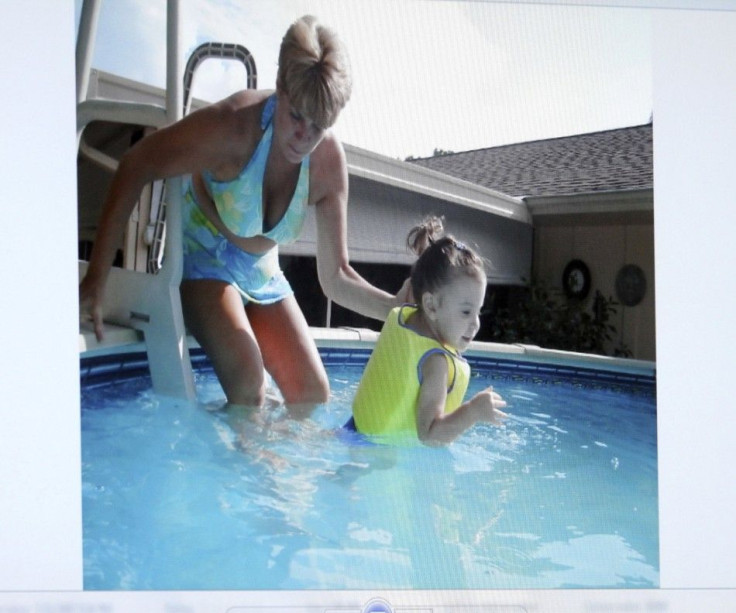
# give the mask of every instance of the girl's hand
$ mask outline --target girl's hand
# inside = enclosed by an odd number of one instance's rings
[[[492,387],[488,387],[487,389],[480,392],[471,399],[471,403],[478,416],[478,420],[490,423],[494,425],[501,425],[502,421],[507,417],[507,414],[501,410],[508,405],[499,394],[494,391]]]

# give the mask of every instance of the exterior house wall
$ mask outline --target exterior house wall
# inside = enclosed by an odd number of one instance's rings
[[[536,279],[547,286],[562,289],[562,275],[567,264],[574,259],[579,259],[586,263],[591,272],[591,288],[586,301],[587,306],[591,304],[596,290],[600,291],[606,298],[613,297],[619,304],[612,322],[616,327],[618,337],[607,347],[609,355],[615,346],[622,345],[628,348],[636,359],[655,361],[656,357],[655,343],[654,244],[653,222],[637,220],[613,222],[581,221],[571,223],[548,221],[535,226],[533,268]],[[617,273],[626,264],[635,264],[643,270],[647,285],[646,292],[640,304],[631,307],[623,306],[617,297],[615,284]]]
[[[347,222],[349,252],[351,261],[372,264],[400,264],[409,266],[417,259],[406,247],[406,238],[409,230],[429,214],[444,216],[445,230],[472,246],[491,263],[488,272],[488,280],[490,285],[521,285],[531,275],[533,231],[531,224],[495,215],[485,211],[463,206],[437,198],[386,185],[359,177],[350,176],[349,212]],[[316,248],[316,229],[314,211],[310,209],[303,231],[296,243],[279,247],[281,254],[314,256]]]

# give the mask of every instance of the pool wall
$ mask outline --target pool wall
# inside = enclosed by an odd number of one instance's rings
[[[653,384],[656,378],[656,366],[654,362],[545,349],[533,345],[489,343],[474,341],[464,355],[471,363],[480,362],[507,372],[548,374],[583,379],[605,380],[610,382]],[[140,333],[131,329],[107,324],[104,342],[97,342],[91,328],[85,326],[80,331],[79,339],[80,363],[80,377],[82,384],[91,384],[99,378],[108,380],[117,376],[126,377],[147,374],[148,366],[145,344]],[[311,332],[320,350],[325,363],[364,363],[378,337],[378,332],[362,328],[310,328]],[[193,367],[207,365],[207,359],[192,336],[187,338]]]

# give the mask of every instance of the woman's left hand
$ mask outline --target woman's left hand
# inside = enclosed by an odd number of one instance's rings
[[[401,306],[404,304],[414,304],[414,298],[411,285],[411,279],[407,278],[402,285],[402,286],[396,294],[395,299],[396,306]]]

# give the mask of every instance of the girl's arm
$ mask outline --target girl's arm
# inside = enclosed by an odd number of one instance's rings
[[[422,378],[417,408],[417,430],[419,439],[425,444],[440,445],[450,443],[478,421],[486,421],[497,424],[507,415],[500,410],[506,406],[505,401],[490,388],[481,392],[449,414],[444,414],[448,368],[447,358],[442,354],[433,354],[426,359],[422,368]]]
[[[384,320],[392,308],[401,304],[407,300],[408,283],[394,296],[373,286],[360,276],[350,265],[347,244],[347,220],[348,176],[344,150],[337,140],[330,133],[320,144],[312,156],[312,190],[316,207],[317,235],[317,268],[320,284],[326,296],[341,305],[368,317]]]

